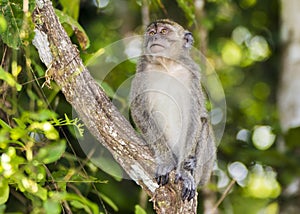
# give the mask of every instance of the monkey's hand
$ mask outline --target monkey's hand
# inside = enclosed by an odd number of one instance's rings
[[[181,181],[182,179],[182,191],[181,196],[183,201],[187,199],[189,201],[194,198],[194,197],[196,193],[196,187],[194,179],[190,172],[187,171],[183,169],[182,169],[178,171],[177,171],[175,179],[175,183],[178,183],[180,179]]]
[[[184,167],[183,165],[184,169],[185,169],[191,172],[192,176],[195,169],[196,169],[197,163],[197,158],[194,156],[190,155],[184,162]]]
[[[169,180],[169,174],[175,167],[175,162],[171,157],[171,160],[162,162],[160,164],[158,161],[158,164],[157,168],[155,178],[158,184],[162,186],[167,184]]]

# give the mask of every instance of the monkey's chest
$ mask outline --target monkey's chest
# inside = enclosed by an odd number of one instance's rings
[[[184,68],[178,69],[168,70],[168,72],[159,72],[154,70],[148,72],[147,94],[150,107],[151,115],[156,123],[161,129],[166,136],[167,142],[174,152],[179,150],[180,145],[185,145],[181,143],[186,140],[187,134],[187,130],[189,125],[190,119],[190,113],[192,98],[192,94],[190,93],[191,79],[189,72],[183,69]]]

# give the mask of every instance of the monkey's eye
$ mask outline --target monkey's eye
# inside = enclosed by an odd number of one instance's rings
[[[154,32],[153,30],[147,33],[151,36],[153,36],[155,33],[155,31]]]
[[[161,30],[161,34],[165,34],[164,35],[168,33],[168,30],[164,28],[164,29]]]

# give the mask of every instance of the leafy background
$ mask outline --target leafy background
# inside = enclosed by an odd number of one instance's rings
[[[283,136],[280,128],[276,103],[280,66],[280,53],[282,49],[279,39],[279,22],[280,6],[278,1],[236,0],[205,0],[204,13],[199,15],[194,5],[194,1],[148,0],[125,1],[121,0],[92,0],[74,1],[60,0],[53,2],[56,12],[73,42],[80,47],[82,59],[86,62],[95,56],[100,49],[127,36],[142,34],[143,30],[141,11],[146,1],[149,6],[151,20],[168,17],[188,28],[194,33],[197,47],[205,47],[205,55],[216,71],[222,83],[226,95],[227,109],[227,117],[225,133],[218,149],[218,165],[215,169],[213,178],[206,191],[211,192],[215,205],[225,192],[224,198],[218,207],[220,213],[242,213],[246,214],[263,213],[271,214],[280,213],[297,213],[299,197],[299,158],[296,139],[299,135],[297,130]],[[0,76],[0,151],[1,155],[0,176],[0,213],[59,213],[63,212],[86,213],[153,213],[152,205],[146,195],[134,182],[113,177],[102,171],[89,160],[81,149],[76,139],[84,130],[83,124],[77,119],[72,119],[72,108],[66,101],[56,84],[51,82],[51,88],[41,86],[45,81],[46,70],[32,44],[34,34],[31,16],[34,6],[34,0],[29,0],[28,9],[23,7],[23,2],[19,0],[8,1],[2,0],[0,4],[0,55],[1,59]],[[127,61],[116,67],[106,78],[102,86],[110,96],[128,77],[134,74],[135,62]],[[198,35],[200,28],[208,32],[207,44],[202,44]],[[199,201],[199,213],[203,213],[203,201],[206,196],[200,192]],[[120,98],[121,103],[127,103]]]

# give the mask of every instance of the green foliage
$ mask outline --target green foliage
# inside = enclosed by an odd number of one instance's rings
[[[8,199],[9,195],[9,188],[8,181],[6,179],[0,178],[0,205],[4,204]]]
[[[44,147],[39,150],[36,156],[36,160],[41,162],[45,164],[48,164],[57,161],[62,155],[65,151],[66,145],[64,141],[60,142],[58,142]]]
[[[55,12],[59,19],[61,24],[64,24],[65,28],[69,34],[70,35],[72,35],[74,32],[78,41],[80,46],[83,50],[87,49],[90,45],[89,37],[87,35],[85,31],[79,23],[74,19],[70,16],[69,16],[65,13],[59,10],[55,10]],[[72,0],[72,6],[76,1],[73,2]],[[69,27],[71,28],[68,28]]]
[[[6,83],[12,87],[16,87],[17,91],[20,91],[22,88],[22,86],[16,82],[15,78],[17,78],[12,75],[12,74],[5,72],[0,66],[0,79],[4,80]]]
[[[146,212],[141,206],[137,205],[135,207],[135,214],[146,214]]]
[[[8,28],[4,31],[2,32],[1,30],[1,37],[4,42],[9,46],[16,49],[18,48],[21,42],[21,40],[19,36],[19,30],[21,27],[22,22],[23,18],[22,13],[22,9],[19,4],[14,4],[9,1],[1,1],[0,6],[1,11],[4,15],[5,20],[8,20],[9,22]],[[10,20],[14,20],[11,23]]]
[[[60,119],[53,118],[53,120],[52,124],[56,126],[72,126],[76,127],[77,133],[78,131],[79,136],[83,136],[84,131],[83,126],[84,126],[82,122],[81,124],[80,121],[78,118],[70,119],[69,118],[66,113],[65,115],[64,113],[65,119],[60,118]]]
[[[104,184],[108,181],[101,181],[95,166],[91,163],[83,164],[81,158],[75,153],[74,148],[67,136],[66,131],[71,129],[70,138],[83,136],[83,125],[78,118],[70,119],[68,110],[69,106],[63,109],[62,114],[55,112],[50,103],[56,108],[58,104],[66,106],[66,102],[60,102],[59,91],[56,85],[52,84],[52,90],[42,89],[39,80],[46,74],[42,64],[36,56],[31,41],[34,35],[31,14],[35,1],[29,1],[29,10],[23,14],[22,1],[14,1],[0,1],[1,12],[0,21],[1,50],[7,50],[0,54],[2,58],[0,70],[0,90],[1,94],[0,105],[0,213],[8,212],[33,213],[61,213],[68,209],[76,213],[80,212],[87,213],[100,213],[101,200],[114,209],[118,209],[109,196],[101,195],[93,184]],[[89,39],[85,32],[76,20],[78,16],[79,2],[73,2],[74,8],[68,8],[67,12],[75,19],[60,11],[56,11],[61,21],[66,27],[70,26],[83,50],[89,47]],[[89,193],[98,199],[98,204],[93,202],[89,198]],[[93,186],[94,193],[89,192]]]
[[[35,203],[39,201],[44,203],[44,207],[47,213],[50,213],[53,206],[58,207],[58,203],[63,200],[70,200],[76,209],[83,209],[89,213],[98,213],[98,207],[84,198],[76,195],[70,194],[60,193],[56,191],[49,190],[46,185],[48,177],[46,173],[47,169],[46,165],[56,162],[62,157],[65,152],[66,146],[65,140],[60,139],[57,131],[52,124],[51,119],[55,118],[56,114],[47,110],[41,110],[35,113],[24,111],[19,118],[14,118],[16,126],[12,127],[0,119],[1,131],[0,135],[1,161],[0,172],[1,188],[1,205],[7,201],[9,194],[9,185],[13,188],[17,189],[24,194]],[[70,120],[60,120],[56,119],[55,125],[60,126],[59,121],[63,121],[61,125],[72,124]],[[60,208],[55,208],[56,212],[59,213]]]
[[[0,18],[0,33],[2,33],[6,31],[7,27],[7,23],[3,15],[1,13]]]
[[[193,6],[194,2],[193,0],[187,0],[189,1],[183,0],[176,0],[180,8],[183,10],[186,17],[188,21],[188,22],[190,26],[193,22],[194,24],[195,19],[195,15],[194,4]]]
[[[107,196],[104,194],[100,193],[100,196],[103,200],[104,201],[115,211],[117,212],[119,210],[117,206],[112,200],[113,199],[111,199]]]
[[[68,193],[64,192],[66,193],[53,193],[51,196],[52,199],[56,201],[65,201],[63,200],[69,201],[72,206],[78,209],[83,209],[85,212],[90,214],[99,213],[99,209],[98,209],[97,205],[91,202],[84,197],[82,197],[76,194]]]
[[[60,2],[63,7],[63,14],[67,14],[75,20],[78,20],[79,12],[80,1],[78,0],[71,1],[65,0],[60,0]]]
[[[29,16],[25,14],[26,15],[23,14],[22,5],[22,1],[18,0],[13,1],[7,0],[2,0],[0,3],[0,9],[3,15],[4,15],[5,23],[2,16],[1,17],[2,21],[0,22],[3,30],[0,31],[0,34],[2,41],[10,47],[16,49],[18,49],[22,41],[26,35],[26,33],[27,29],[22,28],[25,20],[30,20],[30,14]],[[34,4],[34,0],[30,0],[29,3],[29,7],[30,11],[32,11]],[[6,25],[5,22],[10,23]]]

